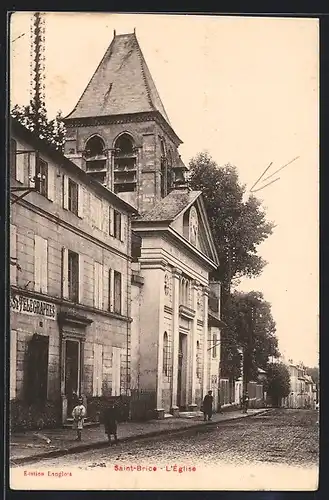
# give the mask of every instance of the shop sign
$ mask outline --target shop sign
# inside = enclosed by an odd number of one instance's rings
[[[17,312],[34,316],[37,315],[43,316],[43,317],[55,320],[57,311],[56,305],[51,303],[47,302],[41,300],[23,296],[19,294],[12,294],[10,300],[10,308],[13,312]]]

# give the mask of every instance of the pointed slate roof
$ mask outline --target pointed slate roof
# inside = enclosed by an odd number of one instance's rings
[[[185,190],[172,190],[167,196],[156,203],[154,207],[144,214],[134,219],[137,221],[150,221],[154,222],[167,221],[167,222],[172,221],[185,209],[185,210],[203,193],[200,191],[191,191],[187,189]]]
[[[151,230],[158,230],[160,225],[160,229],[166,227],[177,232],[172,224],[187,211],[190,206],[195,203],[198,207],[199,214],[201,223],[204,228],[206,236],[205,244],[205,248],[194,249],[206,256],[214,263],[218,266],[218,255],[210,228],[204,204],[202,198],[202,191],[193,191],[187,188],[185,189],[176,189],[170,192],[167,196],[156,203],[150,210],[143,214],[134,216],[132,222],[134,231],[143,231],[148,226],[154,228]]]
[[[170,126],[169,120],[137,40],[135,33],[115,35],[111,43],[99,65],[74,109],[65,119],[94,117],[155,111],[159,111]]]

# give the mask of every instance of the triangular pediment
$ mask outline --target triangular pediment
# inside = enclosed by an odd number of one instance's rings
[[[175,219],[170,225],[175,230],[180,234],[201,252],[214,262],[218,264],[218,259],[216,250],[209,224],[201,193],[200,193],[192,204],[188,205]]]
[[[166,197],[162,199],[149,211],[134,219],[133,223],[134,229],[143,231],[146,227],[150,230],[159,230],[170,229],[185,240],[198,251],[214,263],[218,265],[218,258],[215,246],[202,197],[202,191],[192,191],[188,189],[177,189],[170,192]]]

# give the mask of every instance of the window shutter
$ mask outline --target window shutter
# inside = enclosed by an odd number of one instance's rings
[[[43,293],[47,293],[48,285],[48,241],[45,239],[41,238],[40,240],[41,252],[41,274],[40,278],[41,286],[41,292]]]
[[[34,154],[28,154],[28,161],[29,181],[29,185],[30,187],[34,187],[36,186],[35,182],[36,170],[36,155]],[[24,155],[18,155],[21,156],[26,156]]]
[[[125,223],[125,218],[122,213],[120,216],[121,223],[120,221],[120,240],[123,241],[124,241],[125,237],[124,239],[125,231],[125,226],[124,221]]]
[[[43,246],[42,242],[42,238],[37,235],[35,235],[34,254],[34,290],[38,292],[42,291],[41,290],[41,277],[42,257],[42,250]]]
[[[10,283],[12,284],[16,284],[17,282],[17,232],[17,228],[14,224],[10,224],[10,264],[11,262],[10,269]]]
[[[109,210],[109,234],[112,236],[114,236],[114,211],[113,207],[110,207]]]
[[[84,210],[84,189],[82,185],[78,184],[78,216],[81,218],[83,218]]]
[[[121,391],[120,392],[121,386],[121,349],[117,347],[112,347],[112,396],[119,396]]]
[[[99,302],[99,282],[98,263],[96,262],[94,262],[94,307],[97,308],[98,308]]]
[[[52,201],[56,200],[55,199],[55,168],[51,165],[49,165],[48,168],[48,199]]]
[[[121,286],[120,293],[121,291],[121,296],[120,300],[121,306],[120,314],[122,314],[123,316],[124,308],[124,303],[123,299],[124,295],[124,285],[123,274],[121,274]]]
[[[26,160],[26,154],[21,153],[17,153],[16,158],[16,180],[22,183],[24,183],[24,179]]]
[[[110,311],[113,312],[114,310],[114,271],[113,269],[109,269],[109,273],[110,279],[109,277],[110,289],[109,291],[110,295],[109,301],[110,305]]]
[[[79,289],[78,294],[78,299],[79,303],[82,303],[84,298],[83,294],[84,290],[84,256],[81,254],[79,254],[79,276],[78,285]]]
[[[103,265],[99,264],[98,265],[98,273],[99,279],[98,277],[99,289],[99,300],[98,307],[101,309],[103,309],[103,287],[104,283],[103,276]]]
[[[94,355],[93,374],[93,397],[102,396],[102,379],[103,375],[102,371],[103,359],[103,346],[100,344],[94,343],[93,348]]]
[[[68,178],[65,174],[63,177],[63,207],[64,209],[68,209],[68,197],[69,193],[68,184],[69,179]]]
[[[103,268],[103,306],[104,310],[109,310],[109,284],[109,269],[108,267],[104,265]]]
[[[63,298],[68,299],[68,291],[69,293],[68,286],[68,249],[64,247],[62,247],[62,294]]]
[[[10,399],[14,399],[16,398],[16,394],[17,364],[17,331],[15,330],[11,330],[10,335]]]

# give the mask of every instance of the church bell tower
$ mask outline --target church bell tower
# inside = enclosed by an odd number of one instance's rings
[[[141,213],[148,211],[162,198],[184,181],[184,174],[187,169],[180,158],[178,147],[182,142],[173,130],[141,50],[135,33],[117,35],[114,30],[114,37],[110,45],[74,109],[65,119],[67,134],[64,154],[92,177],[110,189],[136,208]]]

